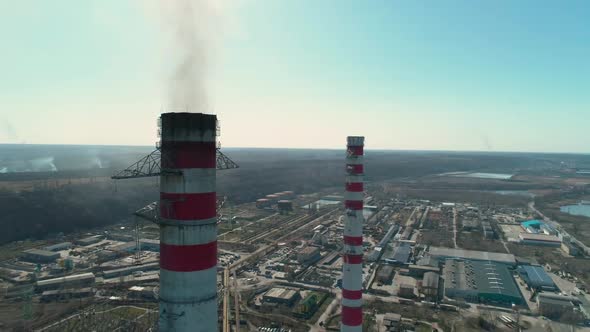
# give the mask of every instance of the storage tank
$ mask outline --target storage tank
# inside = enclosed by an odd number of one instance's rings
[[[264,208],[270,206],[270,202],[269,199],[263,198],[256,200],[256,207],[259,208]]]
[[[295,197],[295,195],[293,191],[284,191],[283,194],[283,198],[286,199],[294,199]]]
[[[279,199],[279,196],[278,196],[274,194],[270,194],[272,195],[267,195],[266,197],[271,203],[272,204],[276,203]]]
[[[278,203],[278,209],[280,213],[289,212],[293,210],[293,208],[292,201],[290,200],[279,200]]]

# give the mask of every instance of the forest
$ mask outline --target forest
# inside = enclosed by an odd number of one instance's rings
[[[109,180],[104,180],[106,175],[115,173],[118,169],[113,167],[82,171],[71,170],[54,172],[16,173],[0,174],[0,224],[3,230],[0,234],[0,243],[32,238],[41,239],[61,232],[66,233],[120,222],[130,218],[132,212],[157,199],[159,190],[158,177],[138,179],[119,180],[116,184]],[[233,204],[251,202],[270,193],[287,190],[292,190],[299,194],[315,192],[330,188],[342,188],[344,179],[344,150],[254,149],[228,149],[225,153],[240,165],[239,169],[218,172],[218,194],[227,196]],[[533,157],[519,154],[494,154],[445,152],[367,151],[365,158],[365,181],[375,183],[395,179],[418,179],[424,176],[453,171],[514,171],[528,168],[546,156]],[[53,181],[60,178],[69,179],[65,185],[55,186],[39,186],[32,190],[14,190],[6,184],[33,179]],[[70,180],[82,177],[102,177],[103,181],[76,182]],[[112,163],[119,168],[123,163]],[[135,158],[138,154],[134,152],[131,157]]]

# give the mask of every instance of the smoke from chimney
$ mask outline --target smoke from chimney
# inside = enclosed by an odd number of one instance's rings
[[[209,112],[209,107],[207,98],[206,79],[210,67],[213,48],[220,37],[220,15],[221,7],[212,0],[179,0],[175,1],[161,0],[162,13],[169,38],[167,48],[164,53],[165,62],[171,66],[167,75],[168,101],[167,109],[174,111]]]

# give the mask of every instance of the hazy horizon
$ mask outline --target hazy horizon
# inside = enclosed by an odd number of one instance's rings
[[[527,154],[556,154],[579,155],[590,155],[590,153],[580,152],[566,152],[544,151],[501,151],[479,150],[446,150],[442,149],[438,150],[426,149],[398,149],[376,148],[372,148],[365,146],[364,150],[369,151],[400,152],[414,152],[453,153],[502,154],[502,153]],[[138,148],[155,149],[155,146],[145,145],[104,144],[74,144],[34,143],[0,143],[0,147],[5,146],[49,146],[96,147],[105,147]],[[221,150],[257,149],[264,150],[316,150],[320,151],[324,150],[331,151],[345,150],[345,146],[341,147],[327,148],[305,147],[258,147],[254,146],[250,147],[228,146],[222,146]]]
[[[534,152],[545,153],[588,153],[590,100],[589,31],[586,20],[590,2],[572,1],[561,4],[533,1],[478,3],[463,0],[426,6],[412,1],[383,2],[331,1],[274,2],[255,0],[225,1],[192,0],[194,11],[158,0],[96,1],[80,2],[71,0],[49,3],[38,1],[9,2],[0,4],[4,16],[0,24],[3,80],[0,84],[0,143],[124,145],[152,146],[157,141],[156,120],[161,111],[183,108],[219,114],[222,146],[244,147],[340,149],[347,135],[366,135],[368,148],[393,150]]]

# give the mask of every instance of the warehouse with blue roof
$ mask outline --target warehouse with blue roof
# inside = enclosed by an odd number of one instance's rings
[[[557,231],[551,226],[547,224],[540,220],[535,219],[531,220],[525,221],[521,223],[521,227],[528,233],[534,234],[538,234],[557,235]]]
[[[517,270],[520,276],[531,289],[541,290],[548,291],[555,291],[559,290],[551,278],[546,272],[542,266],[522,265],[524,266],[519,266]]]

